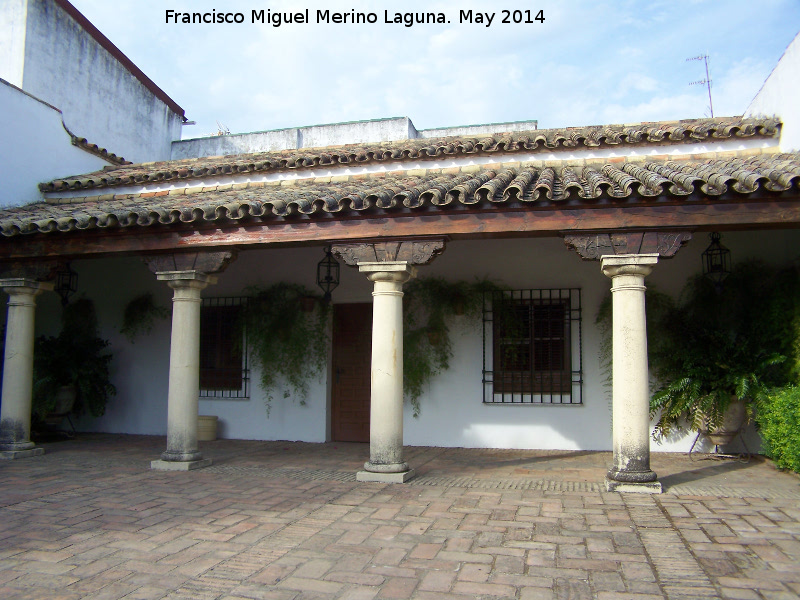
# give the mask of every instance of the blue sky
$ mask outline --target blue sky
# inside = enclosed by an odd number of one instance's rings
[[[709,54],[715,117],[742,114],[790,42],[800,30],[800,0],[686,0],[658,1],[518,0],[505,2],[449,1],[230,0],[215,3],[204,0],[70,0],[73,4],[184,109],[195,125],[184,128],[183,138],[214,134],[218,121],[234,133],[315,124],[408,115],[418,128],[537,119],[541,128],[693,118],[709,115],[706,87],[688,83],[705,78],[702,61],[686,62],[687,57]],[[244,24],[166,24],[165,9],[186,12],[218,10],[241,12],[247,17]],[[379,16],[376,25],[315,24],[316,9],[373,12]],[[250,23],[251,10],[310,11],[312,23],[275,26]],[[385,12],[443,12],[451,23],[405,26],[383,23]],[[545,23],[500,24],[503,9],[543,11]],[[458,22],[460,10],[497,13],[491,26]]]

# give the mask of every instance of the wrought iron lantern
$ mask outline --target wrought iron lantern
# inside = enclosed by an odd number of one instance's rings
[[[62,306],[67,306],[69,299],[77,290],[78,274],[71,269],[70,263],[66,263],[56,271],[56,280],[54,290],[61,298]]]
[[[720,243],[721,236],[717,231],[710,234],[711,243],[706,250],[702,253],[703,267],[703,274],[713,282],[718,291],[722,289],[722,283],[731,272],[731,251]]]
[[[338,262],[332,255],[331,246],[325,246],[325,257],[318,263],[317,270],[317,283],[324,292],[323,301],[327,303],[331,301],[331,292],[339,285],[340,277],[340,266]]]

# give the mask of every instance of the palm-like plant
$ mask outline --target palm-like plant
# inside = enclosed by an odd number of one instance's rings
[[[678,303],[663,312],[656,340],[651,335],[650,366],[660,386],[651,398],[651,415],[658,418],[653,436],[658,439],[669,435],[672,430],[685,424],[695,431],[711,430],[718,426],[731,403],[737,400],[754,401],[763,396],[770,387],[785,385],[791,380],[791,363],[785,359],[793,354],[794,337],[789,330],[794,302],[787,302],[787,290],[798,287],[794,270],[778,272],[758,262],[743,262],[735,268],[720,291],[709,281],[701,276],[694,277],[687,284]]]
[[[110,364],[113,357],[106,350],[110,343],[98,336],[97,319],[93,303],[88,298],[81,298],[64,308],[62,315],[62,329],[58,336],[40,336],[35,342],[34,363],[33,411],[39,418],[44,418],[55,409],[59,390],[65,386],[72,386],[77,394],[72,413],[79,416],[87,412],[94,417],[103,416],[108,399],[116,393],[116,389],[110,381]]]

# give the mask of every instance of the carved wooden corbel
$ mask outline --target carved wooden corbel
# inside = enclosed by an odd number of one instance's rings
[[[347,244],[332,245],[332,252],[350,266],[356,266],[360,263],[404,262],[410,265],[422,265],[429,264],[435,257],[444,251],[445,243],[444,239],[429,240],[369,243]]]
[[[667,232],[645,231],[643,232],[624,232],[577,234],[567,234],[564,238],[565,243],[574,250],[585,260],[600,260],[601,256],[628,254],[656,254],[664,258],[670,258],[674,256],[682,245],[686,244],[693,235],[687,231]]]
[[[0,263],[0,279],[24,279],[36,281],[49,281],[54,279],[56,270],[64,263],[54,260],[46,260],[44,261],[12,261]]]
[[[152,255],[143,257],[144,262],[153,273],[177,271],[194,271],[207,274],[220,273],[237,257],[236,251],[232,250],[227,251],[175,253]]]

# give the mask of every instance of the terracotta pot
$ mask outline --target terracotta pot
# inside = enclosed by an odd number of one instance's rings
[[[437,331],[427,331],[427,335],[429,342],[432,346],[439,346],[442,342],[442,336],[441,332]]]
[[[303,312],[313,312],[316,305],[317,299],[311,296],[305,296],[301,298],[301,304]]]

